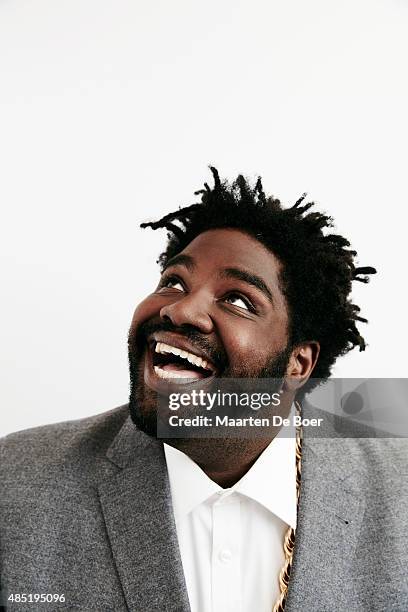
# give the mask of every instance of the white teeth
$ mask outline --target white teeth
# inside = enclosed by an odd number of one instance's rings
[[[162,379],[181,379],[185,378],[189,379],[193,379],[193,377],[185,376],[180,374],[180,372],[174,371],[163,370],[158,366],[154,366],[154,370],[158,377]]]
[[[201,366],[202,360],[201,358],[193,355],[188,355],[187,357],[188,361],[189,361],[199,367]]]
[[[157,342],[155,348],[155,352],[163,354],[167,354],[170,353],[181,357],[188,360],[191,363],[197,366],[202,368],[207,369],[208,365],[207,361],[195,355],[184,350],[179,349],[176,347],[166,344],[162,342]]]

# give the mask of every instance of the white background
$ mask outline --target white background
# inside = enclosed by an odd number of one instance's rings
[[[369,286],[357,285],[354,297],[371,323],[363,329],[370,346],[365,353],[354,352],[337,363],[337,376],[405,376],[405,277],[407,188],[406,173],[408,132],[407,111],[408,3],[404,0],[204,0],[144,0],[0,0],[0,200],[1,298],[0,337],[1,381],[0,434],[48,422],[77,418],[101,412],[128,401],[126,336],[134,306],[157,282],[156,260],[166,235],[138,229],[139,223],[195,201],[192,192],[209,179],[208,163],[216,165],[223,176],[233,179],[239,171],[252,178],[262,174],[265,190],[291,205],[304,190],[336,219],[338,230],[348,236],[360,255],[360,265],[374,265],[380,271]]]

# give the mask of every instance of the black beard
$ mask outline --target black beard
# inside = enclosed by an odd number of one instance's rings
[[[291,352],[291,348],[288,344],[281,352],[271,355],[266,365],[251,368],[247,366],[233,369],[228,366],[225,350],[209,345],[208,340],[193,328],[185,326],[181,329],[176,329],[171,323],[161,322],[155,324],[150,322],[141,326],[135,336],[129,332],[128,345],[128,350],[130,385],[129,408],[131,418],[136,427],[153,438],[157,438],[157,394],[145,385],[143,368],[141,364],[141,357],[147,345],[146,338],[157,330],[172,331],[180,333],[207,351],[220,373],[219,378],[255,379],[260,378],[274,379],[276,383],[276,392],[280,389],[283,383]]]

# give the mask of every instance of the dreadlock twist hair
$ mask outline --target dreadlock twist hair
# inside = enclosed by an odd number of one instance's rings
[[[356,251],[349,249],[350,242],[340,235],[323,231],[333,226],[332,218],[317,211],[309,212],[315,202],[305,202],[306,194],[302,195],[291,208],[283,208],[279,200],[264,194],[261,177],[253,188],[241,174],[232,184],[221,180],[216,168],[210,166],[214,181],[213,189],[207,184],[194,194],[201,196],[201,201],[168,214],[156,222],[141,223],[141,227],[166,228],[168,239],[167,247],[158,260],[163,269],[172,257],[182,251],[196,236],[211,229],[226,228],[238,229],[255,238],[276,255],[283,265],[281,275],[281,288],[286,298],[289,311],[289,345],[293,346],[308,341],[318,341],[320,345],[320,355],[313,374],[314,378],[324,380],[328,378],[335,360],[357,346],[362,351],[366,349],[366,344],[357,327],[357,322],[368,322],[360,314],[360,308],[349,299],[353,281],[368,282],[368,275],[377,273],[373,267],[355,267]],[[308,389],[314,388],[311,380]]]

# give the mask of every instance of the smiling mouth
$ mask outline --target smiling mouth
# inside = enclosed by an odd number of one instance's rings
[[[166,343],[158,341],[153,345],[152,352],[153,369],[158,378],[163,380],[176,379],[180,382],[184,381],[188,382],[212,377],[216,373],[213,365],[201,357],[190,352]]]

